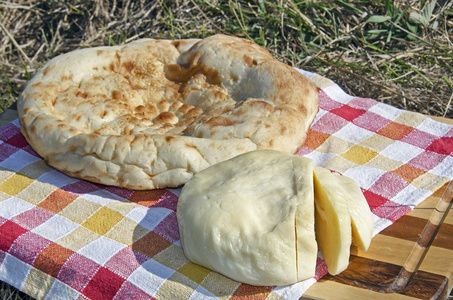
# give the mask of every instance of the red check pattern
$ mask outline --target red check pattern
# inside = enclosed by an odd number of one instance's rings
[[[80,299],[178,299],[215,297],[237,299],[297,299],[314,283],[328,272],[322,257],[318,258],[315,277],[288,287],[258,287],[242,284],[187,261],[180,246],[176,212],[179,190],[132,191],[115,187],[108,187],[69,177],[47,166],[31,148],[20,132],[20,123],[16,120],[0,128],[0,279],[39,299],[49,298]],[[396,109],[370,99],[352,97],[344,93],[337,85],[315,74],[301,71],[319,86],[320,110],[309,132],[307,141],[296,154],[312,158],[316,164],[353,178],[360,184],[375,218],[375,234],[390,225],[447,182],[453,179],[453,127],[433,121],[421,115]]]

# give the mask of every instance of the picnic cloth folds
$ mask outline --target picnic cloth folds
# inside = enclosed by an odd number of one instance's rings
[[[69,177],[50,167],[36,154],[20,134],[20,121],[16,120],[0,128],[0,279],[38,299],[200,299],[216,297],[222,298],[273,299],[298,299],[313,284],[328,272],[320,254],[318,258],[316,274],[314,278],[285,287],[257,287],[239,283],[212,271],[189,262],[183,254],[178,233],[176,209],[180,189],[135,191],[100,185]],[[350,96],[333,82],[319,75],[299,70],[319,87],[320,110],[308,134],[308,140],[296,153],[313,159],[315,163],[355,179],[360,185],[372,211],[375,223],[374,234],[378,233],[404,215],[447,182],[453,179],[453,126],[434,121],[423,115],[394,108],[371,99]]]

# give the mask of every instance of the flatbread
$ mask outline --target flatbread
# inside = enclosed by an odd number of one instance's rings
[[[22,132],[33,149],[51,165],[69,175],[99,183],[135,189],[152,189],[178,186],[185,183],[196,173],[211,165],[255,149],[270,149],[293,153],[302,145],[306,138],[306,133],[318,110],[318,95],[316,87],[305,77],[290,67],[273,58],[267,50],[247,40],[223,35],[215,35],[204,39],[170,40],[141,39],[122,46],[100,47],[77,50],[54,58],[42,67],[29,82],[18,101],[18,110]]]

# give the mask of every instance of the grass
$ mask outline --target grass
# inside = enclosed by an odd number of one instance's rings
[[[284,62],[327,77],[336,82],[349,94],[364,97],[369,97],[396,107],[435,116],[453,118],[453,2],[446,0],[385,0],[381,1],[363,0],[275,0],[158,0],[152,1],[124,0],[72,1],[14,0],[0,2],[0,112],[15,101],[34,72],[47,61],[59,54],[79,48],[123,44],[136,39],[148,37],[162,39],[201,38],[220,32],[250,39],[270,50],[275,57]]]
[[[3,282],[0,282],[0,299],[3,300],[30,300],[34,299],[30,297],[24,293],[21,292],[9,285]]]
[[[159,0],[146,4],[137,1],[119,2],[98,1],[83,5],[83,1],[74,1],[69,6],[57,1],[50,2],[38,1],[33,4],[4,2],[2,14],[10,28],[3,26],[3,50],[1,97],[2,102],[9,104],[15,100],[32,72],[46,61],[58,54],[82,47],[122,44],[141,37],[165,38],[173,39],[193,37],[202,38],[217,32],[222,32],[248,38],[269,49],[276,57],[285,62],[330,77],[351,94],[375,99],[402,108],[438,116],[453,117],[451,105],[453,49],[448,28],[451,24],[453,11],[451,2],[403,1],[299,1],[213,1],[199,0],[169,1]]]
[[[453,10],[451,1],[440,0],[436,2],[408,0],[402,1],[390,0],[380,1],[362,0],[312,1],[221,0],[139,1],[71,1],[70,5],[59,1],[35,1],[17,0],[13,2],[3,1],[0,7],[1,22],[0,35],[2,42],[0,48],[1,58],[0,111],[15,101],[32,74],[46,61],[57,55],[77,48],[121,44],[144,37],[178,39],[183,38],[201,38],[220,32],[248,38],[267,48],[281,61],[328,77],[336,82],[347,92],[353,95],[372,98],[397,107],[436,116],[453,117],[452,99],[453,91],[453,50],[452,37]]]

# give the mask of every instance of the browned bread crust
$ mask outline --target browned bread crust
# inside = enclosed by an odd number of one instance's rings
[[[136,189],[152,189],[178,186],[185,183],[197,172],[213,164],[255,149],[271,149],[292,153],[302,145],[306,138],[306,133],[318,109],[318,95],[316,87],[305,77],[290,67],[273,58],[267,50],[247,40],[223,35],[215,35],[204,39],[170,40],[141,39],[121,46],[82,49],[58,56],[44,65],[30,81],[18,101],[18,111],[24,136],[33,148],[52,166],[70,175],[104,184]]]

